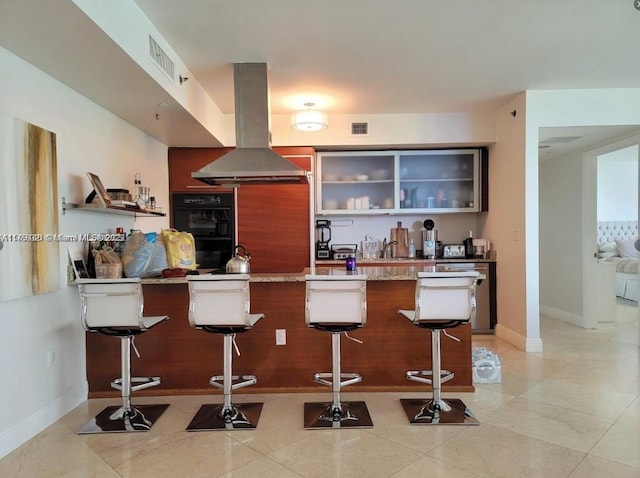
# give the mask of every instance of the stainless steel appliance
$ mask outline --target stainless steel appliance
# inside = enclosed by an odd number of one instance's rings
[[[172,226],[177,230],[190,232],[194,236],[196,249],[196,261],[200,269],[214,269],[224,271],[226,263],[230,260],[233,255],[235,236],[235,223],[234,192],[221,192],[219,193],[196,194],[178,193],[172,195]]]
[[[337,244],[331,246],[332,254],[332,258],[335,260],[344,260],[351,257],[355,257],[357,252],[357,244]]]
[[[465,248],[464,244],[452,244],[448,245],[443,245],[443,258],[465,258]]]
[[[331,251],[329,245],[331,238],[331,231],[330,226],[331,222],[328,220],[316,220],[316,233],[317,237],[316,246],[316,259],[331,259]]]
[[[235,255],[227,262],[226,267],[226,273],[250,274],[250,265],[249,263],[251,258],[250,254],[246,251],[245,247],[241,245],[237,245],[234,249]],[[238,249],[242,249],[243,253],[242,256],[237,253]]]
[[[493,329],[495,325],[491,310],[492,304],[491,289],[493,285],[494,278],[492,269],[489,263],[443,263],[439,264],[450,268],[468,270],[475,270],[482,274],[486,277],[476,289],[476,314],[471,323],[473,333],[478,334],[482,334],[493,333]]]
[[[426,219],[423,223],[424,229],[422,229],[422,250],[423,257],[429,259],[435,259],[438,255],[437,247],[438,241],[438,233],[437,229],[434,229],[435,225],[434,221],[430,219]]]
[[[198,171],[192,173],[191,177],[212,185],[245,184],[282,184],[286,183],[303,184],[308,183],[307,172],[271,150],[271,134],[269,130],[270,119],[269,106],[268,68],[266,63],[234,63],[235,122],[236,126],[236,149],[207,165]]]

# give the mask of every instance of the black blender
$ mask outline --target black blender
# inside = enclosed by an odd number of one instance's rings
[[[331,222],[328,220],[316,220],[316,235],[317,239],[316,244],[316,259],[331,259],[331,253],[329,245],[331,238],[331,231],[330,226]]]

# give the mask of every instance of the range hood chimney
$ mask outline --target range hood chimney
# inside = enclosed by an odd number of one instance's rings
[[[211,185],[268,184],[298,183],[307,184],[307,175],[305,171],[274,152],[270,148],[271,135],[269,129],[269,95],[266,63],[234,63],[234,72],[236,149],[197,171],[192,173],[192,177]]]

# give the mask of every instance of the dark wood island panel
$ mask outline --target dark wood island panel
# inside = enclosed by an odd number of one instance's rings
[[[241,356],[234,355],[233,369],[235,374],[256,374],[259,383],[234,393],[250,393],[328,391],[327,387],[316,384],[313,380],[314,373],[331,371],[331,334],[306,327],[304,319],[305,281],[273,282],[251,282],[252,312],[262,312],[267,316],[251,330],[236,337]],[[349,335],[363,341],[363,345],[342,337],[342,371],[360,373],[364,379],[345,391],[426,391],[428,386],[409,381],[405,376],[406,370],[430,369],[430,334],[397,315],[397,308],[413,309],[415,281],[405,280],[367,281],[368,323]],[[134,340],[142,358],[131,356],[134,376],[160,375],[162,382],[159,387],[140,391],[135,395],[202,394],[220,393],[208,384],[210,376],[222,373],[222,337],[190,328],[188,321],[188,289],[185,283],[144,284],[145,315],[168,314],[170,319]],[[87,373],[90,398],[119,395],[110,386],[110,381],[119,376],[120,352],[118,340],[98,334],[87,334]],[[467,325],[450,330],[452,334],[461,339],[460,343],[442,337],[442,367],[455,372],[455,378],[442,386],[445,391],[473,391],[471,365],[471,327]],[[287,345],[275,346],[275,329],[286,329]]]

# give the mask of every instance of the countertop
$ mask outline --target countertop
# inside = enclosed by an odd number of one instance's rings
[[[496,259],[480,258],[469,259],[465,258],[439,258],[435,259],[411,258],[386,258],[366,259],[358,258],[356,263],[365,265],[369,264],[373,264],[377,265],[382,264],[396,265],[401,264],[413,264],[420,265],[437,263],[435,264],[462,263],[487,263],[496,262]],[[344,264],[345,260],[320,259],[316,259],[315,264],[319,266]]]
[[[344,269],[335,267],[315,267],[314,271],[310,268],[306,268],[302,271],[298,273],[250,273],[250,282],[304,282],[306,274],[329,275],[336,275],[361,274],[366,275],[368,281],[392,281],[415,280],[418,272],[433,271],[433,270],[442,271],[458,270],[458,269],[447,267],[447,264],[434,265],[433,261],[422,261],[422,263],[413,265],[407,265],[393,264],[381,266],[375,265],[368,266],[359,264],[355,272],[348,272]],[[180,284],[187,283],[187,277],[180,277],[178,278],[145,278],[141,280],[142,284]],[[201,271],[201,274],[208,274],[208,271]],[[345,261],[336,261],[336,264],[343,263]],[[470,262],[468,261],[457,261],[460,262]]]

